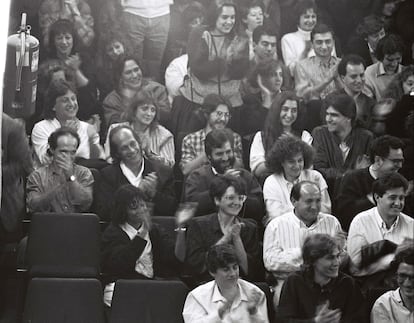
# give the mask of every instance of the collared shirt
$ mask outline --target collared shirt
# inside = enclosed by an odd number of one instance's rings
[[[308,58],[302,60],[297,63],[294,72],[295,83],[296,83],[295,89],[299,97],[302,97],[305,91],[318,85],[323,83],[330,78],[336,73],[340,59],[336,57],[332,56],[326,65],[319,57],[316,56]],[[313,91],[307,95],[306,100],[319,99],[324,99],[329,94],[341,88],[338,83],[338,86],[333,79],[321,92]]]
[[[266,303],[266,297],[262,291],[256,286],[246,281],[239,279],[237,284],[239,291],[238,295],[231,305],[230,310],[224,313],[222,318],[219,317],[218,311],[227,301],[221,293],[215,281],[213,280],[198,287],[189,293],[184,304],[183,315],[184,323],[231,323],[235,322],[246,323],[260,323],[269,322]],[[259,301],[256,307],[257,311],[252,315],[248,313],[249,302],[255,294],[259,294]]]
[[[48,143],[48,139],[51,134],[56,130],[62,127],[59,121],[55,118],[50,120],[48,119],[42,120],[36,123],[33,128],[31,136],[31,140],[38,159],[38,162],[42,165],[48,164],[51,158],[47,155]],[[87,122],[79,121],[79,127],[77,130],[80,140],[79,146],[76,152],[76,156],[88,159],[90,158],[90,148],[88,132],[88,127],[90,126]]]
[[[349,231],[347,244],[350,257],[354,265],[351,268],[351,272],[356,276],[366,276],[387,269],[394,258],[394,254],[392,253],[384,256],[365,268],[359,268],[361,261],[361,248],[375,242],[384,240],[388,240],[398,245],[406,238],[414,239],[414,219],[413,219],[401,212],[397,219],[390,229],[386,229],[385,224],[379,214],[377,207],[374,207],[358,214],[351,223]]]
[[[193,160],[197,157],[201,155],[205,150],[205,142],[206,132],[204,128],[200,130],[192,133],[191,133],[184,137],[182,144],[182,152],[180,164],[181,170],[185,164]],[[242,148],[241,137],[237,133],[233,132],[234,141],[233,145],[234,157],[240,160],[242,159]]]
[[[414,311],[410,312],[408,308],[405,307],[400,294],[400,288],[387,292],[378,298],[375,303],[372,309],[371,314],[371,323],[397,323],[414,322]]]
[[[251,172],[254,173],[257,168],[260,164],[265,162],[265,151],[262,139],[262,132],[258,131],[255,135],[252,142],[250,149],[249,163],[250,165]],[[305,130],[303,130],[301,136],[301,140],[305,142],[310,145],[312,145],[313,139],[313,138],[309,132]]]
[[[143,239],[147,241],[147,243],[140,257],[136,260],[135,271],[140,274],[146,277],[150,278],[154,278],[153,262],[152,249],[152,244],[149,236],[149,232],[144,232],[143,225],[137,230],[132,226],[128,223],[125,222],[124,224],[120,225],[121,229],[129,236],[130,240],[134,239],[138,235]]]
[[[298,267],[303,263],[301,249],[306,237],[311,234],[322,233],[334,236],[342,230],[339,222],[333,215],[322,213],[318,215],[316,220],[311,226],[307,227],[292,211],[273,219],[267,226],[264,234],[263,251],[263,257],[265,268],[270,271],[277,271],[284,272],[283,265],[290,265]]]
[[[43,166],[32,172],[28,178],[26,186],[27,198],[26,200],[28,208],[30,212],[63,212],[67,213],[74,212],[83,212],[88,210],[92,202],[92,187],[94,180],[91,172],[88,168],[74,164],[74,175],[77,182],[85,188],[88,188],[90,196],[82,196],[82,200],[81,204],[75,204],[74,199],[71,195],[67,181],[67,179],[61,170],[56,167],[54,163],[48,164],[50,165]],[[59,188],[47,204],[42,208],[37,207],[37,201],[39,197],[51,191],[59,185],[66,185],[63,187]]]
[[[263,190],[264,201],[265,201],[268,220],[269,221],[289,211],[293,210],[293,205],[290,199],[290,194],[294,184],[285,179],[284,174],[275,174],[268,176],[264,183]],[[315,170],[308,169],[302,171],[295,183],[306,180],[308,180],[316,183],[320,189],[322,195],[321,208],[321,212],[327,213],[331,213],[331,201],[329,196],[327,183],[319,172]]]
[[[143,158],[142,162],[142,166],[137,176],[126,166],[124,162],[121,161],[120,163],[120,167],[123,174],[127,179],[130,183],[132,185],[136,187],[138,187],[142,179],[142,175],[144,170],[144,164],[145,162]]]
[[[382,99],[386,99],[383,96],[387,88],[396,75],[402,71],[403,67],[402,65],[399,65],[396,73],[392,74],[388,74],[386,73],[382,62],[378,62],[371,65],[366,68],[365,73],[365,85],[369,96],[374,98],[377,102]]]

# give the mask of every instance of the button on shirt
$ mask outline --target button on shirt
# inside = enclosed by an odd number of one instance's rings
[[[371,323],[397,323],[414,322],[414,311],[409,311],[404,305],[400,293],[400,288],[392,291],[388,291],[377,299],[372,309],[371,314]]]
[[[292,211],[274,219],[267,226],[264,234],[263,251],[263,257],[265,268],[270,271],[279,271],[283,272],[283,265],[290,265],[299,267],[303,263],[301,251],[303,243],[307,236],[311,234],[322,233],[333,236],[342,231],[339,221],[333,216],[329,214],[320,213],[315,221],[311,226],[307,227]]]
[[[214,280],[204,284],[198,287],[189,293],[185,302],[183,312],[183,316],[185,323],[231,323],[235,322],[242,323],[260,323],[269,322],[267,313],[266,298],[263,292],[256,286],[239,278],[238,282],[239,294],[233,302],[229,311],[225,312],[222,318],[219,318],[218,311],[227,301],[220,292],[216,283]],[[260,294],[260,299],[256,308],[257,312],[251,316],[248,311],[249,301],[254,293]]]
[[[388,269],[391,262],[394,258],[394,254],[389,254],[380,258],[375,262],[364,268],[359,268],[361,261],[361,251],[362,247],[366,246],[378,241],[388,240],[398,245],[406,238],[414,239],[414,220],[404,213],[400,213],[393,225],[388,230],[378,211],[377,206],[358,214],[351,223],[348,236],[347,244],[350,257],[354,266],[351,267],[351,272],[356,276],[364,276],[376,273],[380,271]]]

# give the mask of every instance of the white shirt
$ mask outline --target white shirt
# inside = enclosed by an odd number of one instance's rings
[[[162,16],[170,13],[170,9],[169,6],[173,4],[173,0],[121,0],[121,5],[124,11],[136,15],[147,18],[153,18]]]
[[[140,171],[136,177],[133,172],[126,166],[124,162],[121,161],[120,163],[120,167],[122,172],[127,179],[130,184],[136,187],[138,187],[142,179],[142,175],[144,170],[144,158],[142,161],[142,166]]]
[[[268,219],[267,222],[289,211],[293,210],[293,205],[290,199],[290,194],[294,184],[285,179],[284,174],[274,174],[267,177],[264,183],[263,189],[263,193],[266,209]],[[331,201],[329,196],[327,183],[323,177],[317,170],[307,169],[302,171],[299,177],[295,182],[295,183],[306,180],[316,183],[320,189],[322,198],[321,205],[321,212],[326,213],[331,213]]]
[[[310,234],[323,233],[333,236],[342,231],[339,221],[333,215],[322,213],[319,214],[316,221],[308,228],[292,211],[274,219],[267,225],[264,235],[263,250],[263,257],[265,268],[269,271],[276,272],[274,271],[283,272],[283,264],[293,265],[299,267],[303,262],[301,251],[305,238]]]
[[[260,164],[265,162],[265,151],[262,140],[262,136],[261,131],[258,131],[255,135],[252,142],[250,149],[250,153],[249,162],[251,171],[254,175],[254,173],[256,169]],[[301,136],[301,140],[305,142],[310,145],[312,144],[313,139],[310,133],[305,130],[304,129]]]
[[[47,149],[49,148],[48,141],[49,136],[57,129],[61,128],[60,122],[55,118],[51,120],[46,119],[38,122],[34,125],[31,136],[31,140],[35,151],[39,161],[41,165],[48,164],[49,160],[47,153]],[[76,153],[76,157],[81,157],[86,159],[90,159],[90,149],[89,138],[87,130],[89,126],[89,124],[83,121],[79,121],[79,128],[77,132],[80,138],[80,143]]]
[[[378,298],[375,303],[372,309],[371,314],[371,323],[403,323],[414,322],[414,311],[410,312],[404,305],[400,293],[400,288],[387,292]]]
[[[370,265],[364,268],[359,268],[361,261],[361,251],[362,247],[382,240],[388,240],[399,245],[406,238],[414,239],[414,220],[401,212],[390,229],[387,229],[385,224],[378,212],[377,206],[358,214],[352,221],[349,230],[347,244],[349,254],[353,264],[351,267],[351,273],[356,276],[363,276],[370,275],[388,268],[391,262],[394,258],[394,254],[389,254],[382,257]]]
[[[206,283],[196,288],[189,293],[184,304],[183,314],[184,322],[189,323],[262,323],[269,322],[267,311],[266,297],[262,291],[256,286],[239,278],[238,282],[239,296],[233,302],[229,311],[224,314],[222,319],[219,318],[218,311],[224,304],[227,300],[221,294],[214,280]],[[253,315],[248,314],[248,302],[254,292],[260,294],[260,300],[257,306],[257,312]]]

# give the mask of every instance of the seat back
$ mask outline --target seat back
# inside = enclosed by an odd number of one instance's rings
[[[102,288],[101,284],[97,279],[50,278],[33,278],[29,283],[23,315],[23,323],[65,323],[69,322],[86,323],[104,323],[105,321],[102,297]]]
[[[118,280],[115,285],[114,295],[112,301],[112,308],[110,318],[110,323],[127,323],[131,322],[152,323],[183,323],[182,312],[185,300],[189,290],[183,282],[179,281],[130,280]]]
[[[77,278],[75,277],[93,278],[98,277],[99,273],[100,249],[100,230],[99,219],[95,214],[59,213],[38,213],[33,214],[29,232],[27,251],[28,268],[31,277],[56,277]]]
[[[273,297],[268,284],[265,282],[254,282],[255,285],[261,289],[264,293],[266,297],[268,314],[269,320],[270,322],[274,322],[275,318],[275,312],[273,302]]]

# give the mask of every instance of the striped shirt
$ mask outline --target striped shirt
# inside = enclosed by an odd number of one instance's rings
[[[362,247],[382,240],[388,240],[398,245],[402,243],[405,238],[409,238],[414,239],[414,220],[407,215],[400,213],[393,225],[388,230],[378,211],[377,206],[358,214],[351,223],[348,236],[348,251],[353,264],[351,268],[351,273],[356,276],[363,276],[370,275],[388,268],[394,257],[393,253],[384,256],[365,268],[359,268],[361,261],[361,251]]]
[[[311,234],[323,233],[333,236],[342,231],[339,221],[332,215],[324,213],[319,213],[316,221],[308,228],[292,211],[276,218],[271,221],[266,228],[264,235],[263,252],[263,257],[265,268],[270,271],[283,271],[284,264],[299,267],[302,263],[302,258],[301,249],[306,237]]]

